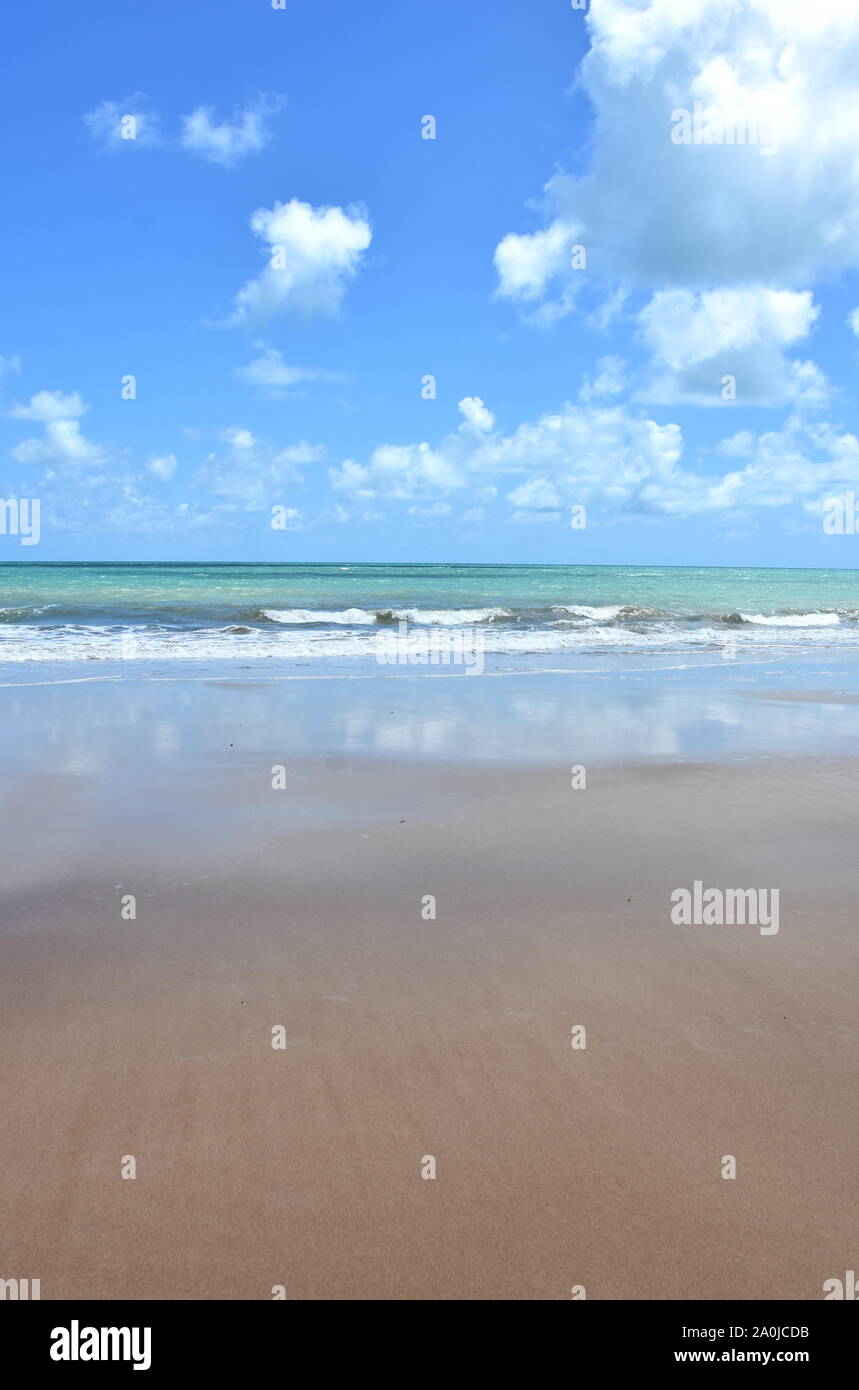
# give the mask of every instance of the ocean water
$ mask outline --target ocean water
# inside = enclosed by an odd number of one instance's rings
[[[422,634],[478,646],[487,669],[563,670],[595,655],[681,657],[815,652],[859,648],[859,571],[673,567],[330,564],[0,564],[0,664],[107,662],[151,663],[269,663],[349,674],[376,668],[383,635]]]

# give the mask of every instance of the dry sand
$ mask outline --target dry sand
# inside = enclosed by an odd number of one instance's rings
[[[161,785],[95,838],[95,810],[82,791],[61,807],[74,853],[39,839],[39,805],[21,791],[21,825],[33,824],[31,858],[19,847],[2,919],[2,1277],[41,1278],[43,1299],[269,1299],[276,1284],[292,1299],[569,1299],[572,1285],[585,1285],[588,1299],[810,1299],[857,1262],[859,880],[853,823],[859,768],[846,761],[594,770],[585,791],[571,791],[569,769],[477,769],[335,760],[291,768],[285,792],[224,768],[190,786]],[[780,932],[764,938],[753,926],[674,927],[669,918],[669,893],[700,878],[707,886],[780,888]],[[137,920],[121,920],[120,897],[137,894]],[[721,1178],[722,1156],[736,1156],[737,1180]],[[422,895],[436,896],[436,920],[421,918]],[[571,1048],[572,1026],[586,1026],[587,1049]],[[137,1178],[120,1178],[122,1156],[135,1155]],[[421,1178],[423,1156],[436,1157],[437,1179]],[[286,1028],[287,1047],[271,1048],[273,1026]]]

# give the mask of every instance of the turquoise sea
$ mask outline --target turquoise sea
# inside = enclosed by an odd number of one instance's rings
[[[382,631],[438,630],[479,638],[487,665],[557,669],[592,654],[701,653],[801,650],[859,647],[859,571],[675,567],[332,564],[42,564],[25,562],[0,566],[0,661],[10,663],[103,661],[164,662],[278,662],[348,671],[374,658]]]
[[[375,756],[508,761],[739,758],[764,755],[842,755],[859,752],[859,572],[714,568],[316,564],[20,564],[0,566],[0,679],[7,716],[0,748],[6,769],[39,770],[62,748],[62,766],[76,775],[99,767],[112,777],[119,758],[165,763],[190,757],[270,751],[272,736],[286,758]],[[424,642],[450,640],[465,660],[426,662],[380,665],[379,644],[405,630]],[[462,679],[483,673],[504,679]]]

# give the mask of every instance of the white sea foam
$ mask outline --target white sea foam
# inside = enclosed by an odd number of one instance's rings
[[[264,659],[325,662],[332,658],[359,658],[375,664],[380,636],[393,630],[389,624],[366,621],[350,623],[342,617],[351,610],[336,610],[340,621],[327,627],[301,621],[258,628],[246,625],[217,628],[178,629],[164,625],[133,626],[68,624],[53,626],[12,623],[0,625],[0,662],[122,661],[126,665],[139,661],[252,660]],[[463,621],[463,614],[482,614],[499,610],[473,609],[465,610],[436,610],[460,621],[441,624],[446,629],[472,626],[479,630],[486,655],[517,657],[600,651],[723,651],[729,635],[739,654],[745,649],[859,647],[859,629],[851,623],[840,624],[835,613],[751,618],[733,627],[718,623],[695,625],[667,618],[630,628],[606,618],[602,623],[590,619],[581,625],[482,625]],[[270,610],[279,613],[311,613],[318,624],[319,610]],[[369,610],[357,609],[363,620]]]
[[[553,611],[560,612],[566,612],[572,615],[590,619],[594,621],[608,622],[616,618],[621,613],[622,609],[620,605],[595,606],[581,605],[553,605]]]
[[[387,621],[405,621],[415,624],[459,627],[488,622],[510,614],[504,607],[445,609],[397,608],[389,609],[379,608],[365,609],[352,607],[340,610],[303,609],[261,609],[263,616],[279,624],[292,626],[318,625],[323,624],[349,626],[371,626]]]
[[[395,619],[423,625],[458,626],[466,626],[484,623],[510,615],[508,610],[502,607],[486,607],[482,608],[440,609],[401,608],[390,610]]]
[[[366,610],[354,607],[341,610],[289,609],[261,609],[262,615],[270,620],[284,625],[297,626],[313,624],[332,624],[348,626],[374,625],[377,621],[376,610]]]
[[[808,613],[810,614],[755,615],[739,614],[745,623],[776,627],[811,628],[837,626],[840,621],[839,614],[827,612]]]

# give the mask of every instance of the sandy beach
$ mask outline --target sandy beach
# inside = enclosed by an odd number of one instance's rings
[[[859,883],[851,821],[859,785],[859,762],[844,758],[618,763],[588,772],[586,789],[572,789],[569,761],[526,766],[330,755],[289,761],[283,790],[272,789],[270,759],[232,747],[227,715],[203,755],[160,763],[139,746],[113,768],[22,775],[6,792],[19,808],[9,835],[3,929],[3,1267],[41,1281],[43,1299],[269,1299],[280,1285],[289,1299],[569,1299],[576,1285],[591,1299],[820,1299],[823,1280],[854,1267],[858,945],[854,906]],[[779,888],[779,932],[765,936],[754,925],[674,925],[670,893],[693,885]],[[724,1157],[736,1158],[736,1179],[722,1178]],[[126,894],[137,900],[134,920],[122,917]],[[436,1159],[436,1179],[421,1177],[427,1155]],[[586,1047],[572,1047],[572,1029],[585,1027]],[[120,1175],[129,1155],[137,1162],[133,1181]]]
[[[701,1363],[834,1364],[850,1333],[811,1302],[859,1300],[859,106],[859,4],[786,0],[441,0],[437,3],[54,4],[10,7],[0,115],[5,141],[0,378],[0,1303],[13,1302],[15,1364],[114,1362],[208,1379],[283,1355],[285,1324],[251,1308],[260,1302],[588,1301],[604,1308],[575,1318],[574,1356],[615,1371]]]

